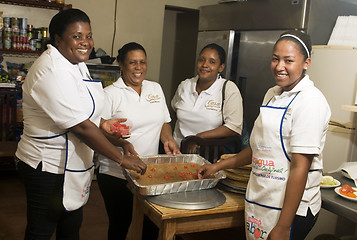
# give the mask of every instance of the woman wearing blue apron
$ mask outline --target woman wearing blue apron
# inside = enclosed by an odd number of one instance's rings
[[[104,137],[103,132],[108,131],[109,124],[116,120],[102,120],[101,116],[104,105],[104,93],[100,82],[91,79],[84,61],[88,60],[93,47],[93,42],[89,17],[79,9],[69,9],[60,12],[53,17],[49,26],[50,40],[46,50],[33,64],[22,87],[23,91],[24,129],[16,152],[18,170],[24,181],[27,199],[27,224],[25,239],[50,239],[55,231],[57,239],[79,239],[79,230],[82,219],[82,206],[87,202],[93,174],[93,150],[97,151],[125,167],[141,172],[145,172],[146,166],[137,156],[123,157],[121,152]]]
[[[277,85],[267,91],[260,109],[260,113],[254,124],[250,140],[250,146],[231,158],[209,166],[204,166],[198,171],[201,178],[223,169],[239,167],[248,164],[252,164],[252,169],[245,197],[245,213],[246,239],[304,239],[315,224],[321,206],[320,183],[322,175],[322,153],[331,112],[326,99],[305,73],[311,62],[311,41],[307,34],[297,31],[289,31],[282,34],[275,44],[271,62],[271,69]]]

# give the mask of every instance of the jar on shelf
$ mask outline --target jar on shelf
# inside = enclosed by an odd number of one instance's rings
[[[0,30],[3,30],[4,26],[3,17],[3,13],[4,12],[0,11]]]
[[[29,45],[29,49],[33,51],[36,51],[37,41],[37,39],[30,39]]]
[[[27,18],[19,18],[19,28],[22,29],[27,29]]]
[[[30,41],[34,36],[33,35],[33,25],[27,25],[27,36]]]
[[[41,51],[42,49],[42,40],[41,42],[42,38],[41,40],[37,39],[36,44],[36,51]]]
[[[4,48],[9,49],[11,49],[12,44],[12,40],[11,38],[12,32],[11,28],[5,28],[4,31]]]
[[[10,24],[11,20],[10,17],[5,17],[3,18],[4,24],[4,28],[10,28]]]
[[[34,38],[40,40],[42,39],[42,32],[41,28],[34,28],[33,30],[34,34]]]
[[[48,28],[46,27],[42,27],[42,33],[41,46],[42,50],[45,50],[46,49],[46,45],[48,40]]]
[[[11,21],[10,25],[11,23],[11,28],[15,29],[13,28],[19,28],[19,19],[17,17],[13,17],[12,16]]]
[[[3,32],[4,28],[3,19],[3,13],[4,12],[0,11],[0,48],[3,48]]]
[[[14,49],[18,49],[18,37],[20,36],[16,35],[13,35],[12,38],[12,43],[11,48]]]

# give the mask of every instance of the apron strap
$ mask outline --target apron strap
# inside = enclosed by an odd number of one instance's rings
[[[91,118],[95,111],[95,102],[93,96],[90,91],[88,87],[86,85],[89,94],[91,98],[93,106],[92,112],[91,113],[89,117],[87,118]],[[96,83],[101,82],[100,80],[84,79],[82,80],[85,82]]]
[[[246,198],[246,194],[245,196],[245,201],[251,204],[254,204],[265,208],[281,211],[282,209],[283,208],[274,207],[258,203],[254,201],[251,201]]]
[[[285,116],[288,109],[291,104],[295,99],[300,92],[300,91],[296,93],[296,94],[287,106],[285,110],[281,119],[280,130],[280,139],[282,147],[284,154],[288,160],[290,163],[291,161],[291,160],[288,155],[286,151],[285,145],[284,145],[282,133],[283,121]]]

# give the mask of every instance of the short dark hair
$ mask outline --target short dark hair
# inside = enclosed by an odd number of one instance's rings
[[[57,13],[51,20],[49,26],[49,34],[50,40],[49,42],[53,45],[54,45],[55,35],[57,35],[61,37],[66,30],[69,25],[73,23],[80,22],[86,22],[90,24],[90,20],[86,13],[81,10],[72,8],[68,9],[66,9]]]
[[[220,65],[224,64],[226,59],[226,53],[224,49],[219,45],[215,43],[211,43],[209,44],[202,48],[202,49],[199,54],[201,54],[204,50],[208,48],[211,49],[216,50],[218,54],[220,61]]]
[[[274,50],[276,45],[279,41],[280,41],[284,39],[288,39],[298,44],[300,52],[304,55],[305,59],[311,56],[312,45],[311,44],[311,39],[309,35],[302,31],[294,30],[290,30],[281,34],[279,39],[276,42],[274,46]],[[305,48],[300,41],[291,36],[285,36],[283,35],[288,35],[286,34],[292,35],[300,39],[305,45],[306,46],[309,53],[309,54],[307,52]]]
[[[135,50],[142,50],[146,57],[146,52],[143,46],[138,43],[134,42],[130,42],[122,46],[122,48],[118,50],[118,54],[116,59],[117,59],[118,62],[124,63],[125,60],[127,56],[128,52]]]

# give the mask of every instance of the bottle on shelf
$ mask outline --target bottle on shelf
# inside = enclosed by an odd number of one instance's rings
[[[42,27],[42,35],[41,46],[41,50],[44,50],[48,47],[46,46],[48,39],[48,28],[46,27]]]
[[[3,19],[3,13],[4,12],[0,11],[0,48],[3,48],[3,32],[4,28]]]
[[[27,32],[26,45],[28,50],[32,50],[35,51],[36,49],[36,42],[34,42],[33,35],[33,25],[27,25]]]
[[[11,28],[7,27],[4,30],[4,48],[7,49],[11,49],[12,43],[12,38],[11,40],[12,33]]]

